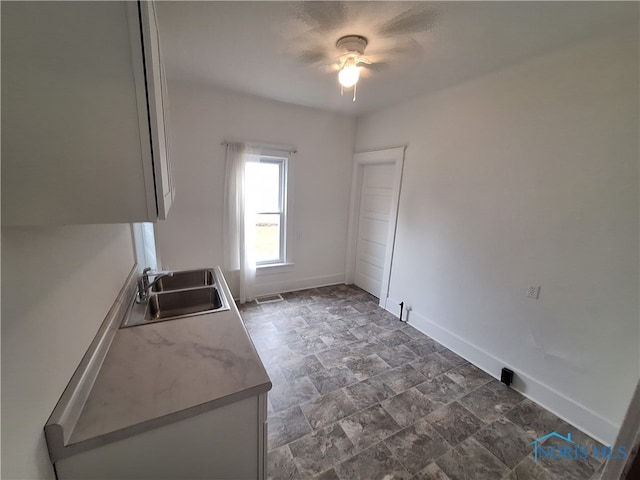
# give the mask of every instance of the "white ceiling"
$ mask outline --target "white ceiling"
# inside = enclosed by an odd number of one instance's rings
[[[638,22],[638,4],[634,2],[303,2],[199,2],[158,2],[158,13],[167,72],[171,80],[222,87],[286,102],[355,114],[365,113],[499,69],[509,64]],[[375,53],[381,50],[397,50],[405,53],[387,55],[388,67],[372,73],[358,83],[357,101],[353,103],[349,92],[341,96],[336,73],[329,71],[329,61],[310,65],[301,61],[300,56],[321,47],[332,57],[336,39],[349,33],[368,37],[369,45],[365,53]],[[414,14],[406,18],[401,14],[409,10]],[[402,28],[410,33],[395,34]],[[406,46],[411,46],[411,54],[406,53]]]

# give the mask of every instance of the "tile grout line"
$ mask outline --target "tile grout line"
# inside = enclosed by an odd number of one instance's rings
[[[300,408],[307,423],[311,429],[311,432],[306,434],[283,445],[288,445],[296,441],[305,436],[326,428],[355,415],[363,411],[371,408],[378,404],[384,409],[384,407],[380,404],[384,401],[390,400],[400,395],[413,388],[441,377],[452,370],[459,368],[466,364],[463,364],[441,373],[432,379],[425,378],[425,381],[410,387],[392,396],[376,402],[353,413],[342,418],[325,425],[319,429],[314,429],[311,425],[307,416],[302,408]],[[491,382],[491,378],[489,381],[475,388],[464,395],[456,398],[445,404],[443,404],[428,414],[418,419],[410,425],[404,428],[408,428],[428,415],[441,409],[467,396]],[[379,376],[386,372],[382,372],[382,373],[375,375],[364,380],[352,383],[353,384],[346,385],[321,395],[320,398],[330,393],[345,389],[350,386],[358,384]],[[315,399],[303,403],[294,405],[288,408],[276,411],[274,409],[274,414],[276,414],[288,410],[297,406],[301,407],[317,401],[319,399]],[[461,404],[458,404],[463,408],[469,412],[473,417],[485,424],[481,429],[483,429],[492,423],[487,423],[478,417]],[[454,380],[450,379],[459,386],[464,387]],[[517,407],[514,406],[507,412],[505,414]],[[311,354],[308,356],[315,355],[316,354]],[[394,368],[389,369],[394,371]],[[522,399],[518,404],[519,405],[521,403]],[[401,367],[395,367],[396,369]],[[281,447],[277,447],[275,450]]]
[[[314,391],[320,396],[313,399],[294,404],[289,407],[276,411],[273,406],[269,416],[276,415],[295,407],[299,408],[305,421],[304,425],[310,432],[270,450],[269,453],[285,447],[291,458],[296,469],[300,472],[300,457],[294,456],[290,446],[308,436],[317,435],[317,432],[330,428],[335,428],[335,425],[345,421],[371,408],[378,407],[384,411],[389,417],[395,419],[391,413],[381,404],[391,401],[399,396],[404,394],[410,390],[445,377],[454,384],[463,389],[463,395],[455,395],[447,403],[431,400],[430,396],[418,390],[427,399],[438,405],[434,410],[413,420],[411,424],[403,427],[397,424],[398,428],[366,448],[358,451],[340,424],[340,428],[345,433],[345,437],[353,445],[354,453],[343,459],[335,458],[330,459],[332,463],[330,467],[324,469],[314,476],[314,478],[336,468],[340,465],[377,446],[383,445],[391,454],[393,458],[406,472],[410,473],[395,451],[387,444],[390,438],[414,426],[418,422],[422,421],[429,415],[457,402],[459,406],[465,410],[482,425],[477,431],[465,438],[455,446],[451,445],[434,430],[438,437],[451,447],[438,456],[430,459],[428,465],[437,461],[444,455],[455,449],[464,442],[471,440],[485,452],[488,452],[491,457],[511,473],[530,457],[529,453],[511,469],[477,439],[480,432],[486,432],[488,428],[500,420],[504,421],[512,425],[519,431],[524,433],[528,432],[524,428],[505,417],[522,404],[526,397],[522,397],[512,406],[500,414],[500,416],[492,420],[485,420],[466,407],[461,401],[488,385],[497,380],[492,376],[485,373],[489,379],[467,391],[464,383],[469,383],[459,376],[458,380],[449,376],[451,372],[469,365],[476,368],[473,364],[460,357],[464,362],[441,372],[432,378],[425,376],[414,365],[422,360],[427,355],[449,351],[447,348],[430,337],[419,332],[411,324],[395,324],[386,315],[385,311],[376,311],[377,306],[373,308],[367,308],[368,303],[372,301],[364,296],[353,302],[363,305],[363,312],[349,304],[351,299],[347,298],[351,292],[357,292],[357,289],[340,289],[335,295],[330,288],[320,290],[313,289],[318,295],[308,301],[296,302],[290,302],[286,299],[279,304],[284,310],[274,309],[262,310],[252,309],[251,314],[254,320],[254,327],[247,330],[253,330],[253,334],[256,338],[255,342],[260,343],[266,347],[272,347],[268,340],[270,333],[286,338],[287,332],[293,332],[298,336],[303,330],[318,327],[318,333],[305,338],[300,337],[300,340],[288,341],[283,341],[282,345],[295,357],[287,361],[293,362],[297,360],[315,356],[320,366],[324,369],[336,368],[345,369],[353,375],[356,375],[346,362],[333,367],[328,367],[317,355],[335,349],[345,348],[347,352],[352,345],[361,342],[367,343],[381,336],[388,338],[391,344],[394,332],[401,332],[411,337],[410,331],[415,331],[420,333],[419,338],[390,345],[383,341],[379,342],[372,342],[371,346],[376,344],[385,349],[395,349],[401,347],[408,348],[417,358],[393,367],[375,351],[375,347],[369,355],[362,353],[353,356],[365,358],[371,355],[377,355],[380,360],[389,367],[383,371],[362,379],[355,378],[354,382],[345,384],[324,393],[321,393],[313,382]],[[343,396],[351,402],[353,395],[346,389],[350,387],[381,376],[388,372],[400,369],[408,365],[415,370],[424,378],[420,383],[405,388],[398,392],[394,391],[392,395],[386,398],[380,399],[373,403],[362,408],[357,409],[353,413],[337,419],[317,429],[312,428],[310,417],[311,413],[307,413],[302,407],[316,402],[320,405],[319,412],[322,419],[322,403],[318,401],[327,395],[339,392],[339,396]],[[287,315],[294,315],[294,318],[299,318],[307,326],[295,326],[281,330],[276,327],[271,317],[278,317],[279,313],[283,319]],[[290,343],[315,341],[313,339],[320,339],[324,347],[317,351],[307,351],[303,348],[296,350],[289,348]],[[417,345],[415,350],[406,345],[412,342],[421,340],[425,338],[439,346],[427,354],[420,353]],[[371,315],[378,318],[370,321],[371,329],[361,329],[369,324],[360,325],[355,322],[345,322],[344,320],[354,317]],[[354,340],[338,338],[342,332],[347,332],[352,335],[354,329],[359,329],[358,333],[363,334],[363,330],[372,332],[364,339],[358,338]],[[291,381],[284,374],[276,355],[268,362],[272,367],[266,371],[278,369],[282,379],[287,384]],[[324,302],[326,306],[330,302],[336,303],[325,308],[335,308],[336,318],[331,320],[324,318],[321,308]],[[447,391],[442,384],[433,393],[447,396]],[[336,338],[335,343],[323,342],[322,335],[333,335],[332,339]],[[296,309],[307,308],[308,312],[297,315]],[[321,326],[326,325],[336,329],[322,333],[326,327]],[[296,378],[309,378],[310,374],[306,374]],[[309,321],[313,316],[317,316],[316,321]],[[269,320],[263,323],[259,317]],[[299,343],[300,347],[304,347],[305,343]],[[268,350],[276,350],[276,345]],[[316,306],[316,312],[310,306]],[[419,472],[411,474],[413,478]],[[540,466],[543,470],[547,472],[544,466]],[[598,473],[597,467],[593,475]],[[444,360],[451,361],[446,356]],[[433,428],[432,423],[426,423]],[[474,373],[471,368],[469,374]],[[357,312],[352,312],[349,307]],[[281,305],[286,301],[287,305]],[[336,325],[330,325],[336,321]],[[386,387],[391,388],[385,382]],[[478,411],[483,411],[483,407]],[[495,393],[499,394],[497,389]]]

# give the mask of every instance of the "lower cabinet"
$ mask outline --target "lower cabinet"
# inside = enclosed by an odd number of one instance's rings
[[[235,480],[266,479],[267,417],[267,393],[252,397],[196,415],[65,458],[55,463],[58,480],[76,479],[80,480],[99,479],[137,480],[144,479],[182,479]]]

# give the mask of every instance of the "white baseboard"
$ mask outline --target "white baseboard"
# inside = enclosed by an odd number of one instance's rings
[[[513,388],[567,422],[606,445],[613,445],[620,427],[607,419],[560,392],[522,371],[518,370],[514,376]],[[402,319],[408,319],[410,325],[437,341],[494,377],[498,379],[502,368],[509,363],[481,349],[458,335],[443,328],[415,311],[405,311]],[[399,303],[389,298],[386,309],[399,318]]]
[[[267,276],[263,276],[256,280],[255,295],[260,296],[318,287],[329,285],[342,284],[345,282],[345,273],[339,273],[330,275],[314,277],[282,280],[269,280]]]

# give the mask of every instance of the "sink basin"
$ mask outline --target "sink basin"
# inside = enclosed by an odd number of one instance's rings
[[[215,281],[214,274],[212,269],[202,269],[198,270],[194,270],[174,272],[172,276],[167,276],[163,277],[152,287],[151,291],[155,293],[194,288],[214,285]]]
[[[163,293],[155,295],[151,295],[145,314],[145,322],[174,319],[197,314],[202,314],[229,309],[223,300],[216,287],[204,287],[193,289]]]
[[[175,271],[171,277],[167,276],[159,279],[150,292],[148,300],[140,301],[132,301],[131,309],[124,319],[121,328],[136,326],[229,310],[230,304],[225,293],[227,286],[218,267],[193,270]]]

